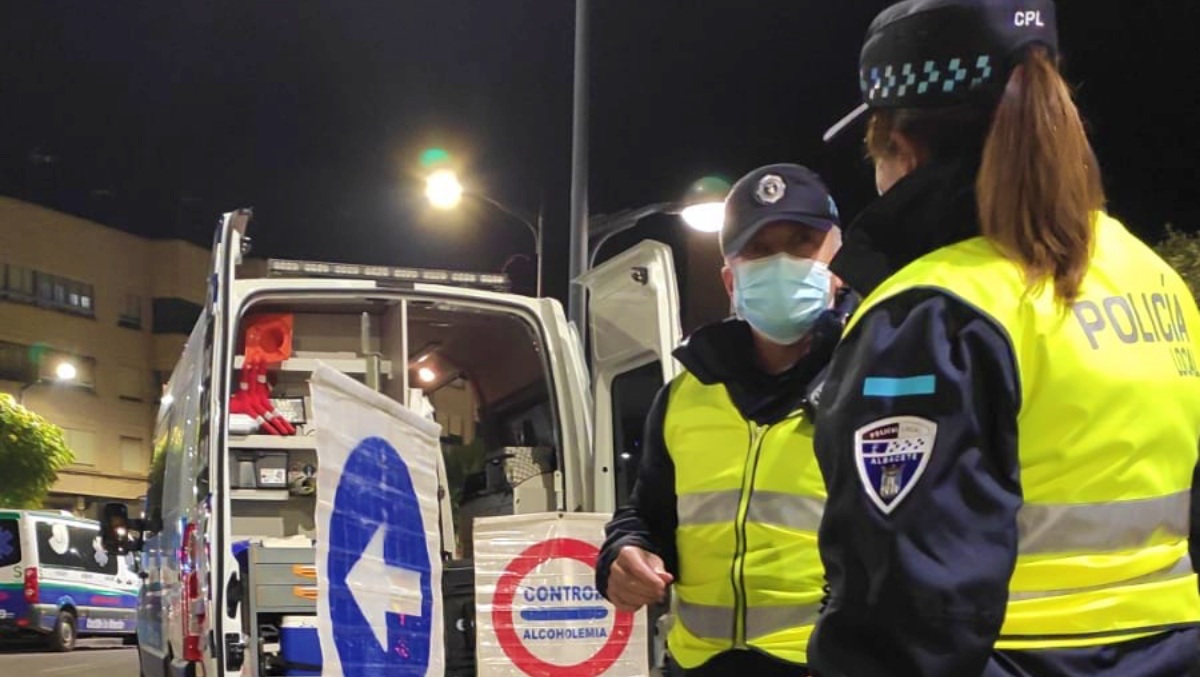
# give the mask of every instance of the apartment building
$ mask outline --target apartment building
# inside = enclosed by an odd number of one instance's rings
[[[60,474],[46,505],[96,517],[101,503],[112,499],[134,502],[144,493],[151,452],[152,429],[162,384],[169,375],[203,303],[210,252],[196,245],[176,240],[150,240],[26,202],[0,196],[0,390],[18,396],[26,406],[62,427],[76,462]]]

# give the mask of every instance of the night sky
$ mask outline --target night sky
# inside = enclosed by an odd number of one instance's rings
[[[250,0],[234,1],[8,0],[0,10],[0,193],[34,201],[139,233],[208,243],[218,213],[246,205],[257,209],[251,233],[258,255],[497,270],[512,253],[532,253],[532,237],[521,225],[483,207],[436,214],[424,205],[417,157],[428,146],[444,147],[463,163],[469,185],[523,211],[546,205],[547,291],[561,297],[565,289],[570,166],[574,2],[570,0]],[[867,23],[887,2],[860,0],[592,0],[590,212],[597,214],[678,198],[693,179],[714,174],[731,180],[760,164],[784,160],[808,164],[826,177],[846,214],[853,214],[873,196],[871,175],[855,142],[822,145],[822,131],[857,102],[856,55]],[[1076,85],[1105,174],[1112,212],[1152,240],[1167,221],[1189,230],[1200,229],[1200,87],[1199,4],[1188,0],[1065,0],[1058,5],[1067,76]],[[678,219],[650,219],[632,236],[674,240]],[[531,285],[531,266],[510,268],[520,286]]]

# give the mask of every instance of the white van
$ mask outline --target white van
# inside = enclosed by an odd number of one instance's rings
[[[62,512],[0,509],[0,636],[43,635],[53,650],[72,651],[79,636],[97,635],[122,636],[132,644],[137,621],[138,575],[130,569],[131,558],[107,553],[101,542],[99,522],[81,519]]]
[[[441,426],[445,481],[442,536],[448,571],[471,576],[471,524],[473,517],[553,511],[609,512],[628,495],[637,469],[644,417],[658,388],[678,369],[669,354],[680,338],[678,295],[670,248],[647,240],[583,276],[590,295],[590,374],[579,336],[555,300],[509,294],[504,276],[436,270],[272,260],[242,263],[250,211],[228,213],[216,235],[208,301],[173,373],[160,410],[145,520],[129,520],[120,504],[109,506],[104,522],[111,548],[142,550],[146,574],[138,629],[143,677],[301,674],[282,665],[275,633],[297,616],[316,615],[313,545],[315,498],[306,482],[316,463],[314,436],[308,424],[307,380],[318,362],[332,366],[411,408],[430,407]],[[228,408],[243,361],[245,325],[264,315],[286,316],[292,326],[289,358],[270,368],[271,403],[297,428],[296,435],[239,434]],[[472,639],[447,631],[447,664],[467,665],[459,674],[472,674]],[[447,620],[447,626],[470,632],[470,622]],[[458,600],[446,609],[470,607]]]

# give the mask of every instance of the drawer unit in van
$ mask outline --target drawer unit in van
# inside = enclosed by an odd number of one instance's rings
[[[252,609],[258,613],[316,613],[317,584],[315,564],[315,548],[268,548],[256,544],[251,546],[249,564],[249,584],[252,590]]]
[[[254,587],[255,609],[261,613],[282,613],[293,614],[316,613],[317,589],[315,585],[309,586],[298,586],[261,584]]]

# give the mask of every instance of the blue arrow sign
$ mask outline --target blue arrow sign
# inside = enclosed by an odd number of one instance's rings
[[[361,441],[348,456],[337,487],[329,523],[328,594],[332,632],[343,674],[358,677],[379,677],[424,676],[429,668],[433,627],[433,597],[431,560],[419,503],[407,464],[388,442],[375,436]]]

